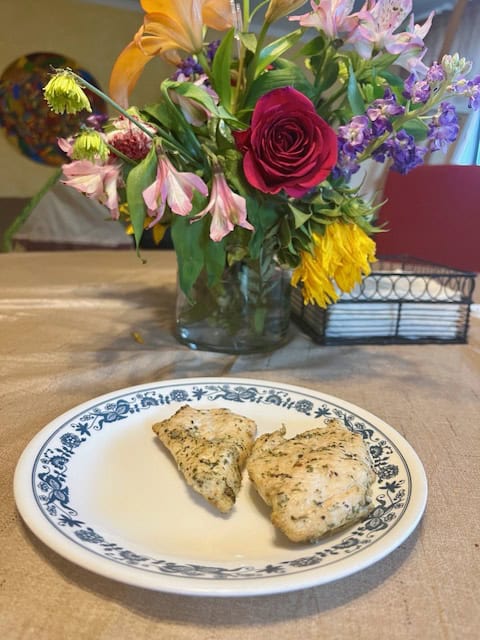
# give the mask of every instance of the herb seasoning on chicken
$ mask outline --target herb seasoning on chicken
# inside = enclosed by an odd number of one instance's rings
[[[312,429],[289,439],[284,438],[285,428],[259,437],[256,441],[247,464],[248,475],[265,502],[272,507],[271,521],[293,542],[314,542],[326,534],[358,520],[367,515],[371,508],[370,490],[375,478],[368,452],[361,436],[350,431],[337,420],[331,420],[323,427]]]
[[[232,509],[241,486],[242,470],[251,451],[256,433],[256,425],[254,421],[234,413],[226,409],[208,409],[200,410],[184,405],[171,417],[152,426],[153,430],[172,454],[180,471],[189,485],[223,513],[227,513]]]

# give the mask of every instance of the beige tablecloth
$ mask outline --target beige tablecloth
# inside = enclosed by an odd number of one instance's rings
[[[192,351],[178,344],[172,335],[175,269],[174,258],[169,252],[152,252],[144,266],[131,251],[1,254],[0,258],[0,347],[1,353],[0,492],[0,638],[7,640],[28,639],[42,640],[187,639],[221,640],[271,638],[312,640],[320,638],[465,640],[479,638],[480,618],[480,470],[480,321],[473,317],[468,345],[374,346],[320,347],[296,330],[292,342],[272,354],[239,357]],[[39,430],[62,412],[101,394],[144,382],[185,377],[224,375],[267,379],[311,387],[340,397],[375,413],[406,437],[423,461],[430,485],[426,514],[414,533],[394,552],[365,570],[323,586],[270,596],[216,599],[173,595],[128,586],[91,573],[59,556],[30,533],[16,510],[12,489],[14,469],[22,450]]]

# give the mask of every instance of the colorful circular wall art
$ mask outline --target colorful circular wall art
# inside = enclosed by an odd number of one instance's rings
[[[67,156],[57,147],[57,138],[66,137],[73,133],[91,114],[107,115],[106,103],[88,90],[86,91],[92,106],[92,114],[85,111],[72,115],[58,115],[52,112],[44,99],[43,88],[48,81],[53,68],[69,67],[95,86],[99,85],[88,72],[80,68],[76,62],[60,54],[40,52],[22,56],[9,65],[0,76],[0,124],[4,129],[8,140],[23,154],[35,162],[57,167],[65,162]]]

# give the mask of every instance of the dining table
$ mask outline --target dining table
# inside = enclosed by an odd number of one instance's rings
[[[197,640],[310,639],[469,640],[480,638],[480,318],[476,288],[466,344],[317,344],[293,322],[289,341],[272,352],[239,355],[191,349],[175,338],[176,262],[173,250],[144,250],[139,259],[134,250],[93,250],[61,251],[16,251],[0,255],[0,412],[0,637],[4,640],[152,640]],[[254,387],[267,380],[270,387],[304,389],[360,409],[392,429],[418,458],[425,473],[426,505],[419,505],[411,530],[370,561],[325,581],[319,568],[312,578],[291,587],[265,575],[261,590],[194,591],[175,587],[174,576],[163,584],[113,576],[54,545],[63,530],[39,535],[39,525],[32,527],[25,503],[19,504],[19,495],[32,491],[26,475],[18,474],[19,461],[36,437],[40,444],[44,430],[77,407],[88,407],[94,398],[121,396],[121,390],[187,383],[190,379],[250,381]],[[120,506],[123,492],[134,482],[125,463],[122,478],[110,487],[111,497],[102,497],[107,508],[110,499]],[[214,526],[190,524],[204,550]],[[51,500],[68,509],[68,497],[52,484]],[[254,550],[256,535],[255,527],[245,532],[245,545]],[[76,466],[77,484],[94,487]],[[133,446],[130,455],[144,481],[138,455]],[[108,446],[100,453],[108,475]],[[51,456],[49,461],[60,469],[66,460]],[[84,436],[107,441],[84,427]],[[91,468],[99,464],[99,455],[91,457]],[[155,488],[143,487],[151,500]],[[134,486],[141,502],[142,486]]]

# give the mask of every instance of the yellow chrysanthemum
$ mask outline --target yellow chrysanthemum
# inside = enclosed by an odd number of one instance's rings
[[[59,72],[52,77],[44,88],[44,96],[52,111],[58,114],[62,114],[65,112],[68,114],[75,114],[84,109],[91,113],[92,109],[89,100],[82,88],[78,83],[73,74],[67,69]]]
[[[301,256],[301,264],[294,271],[292,277],[292,285],[302,284],[302,291],[305,304],[316,304],[324,308],[329,304],[336,301],[339,297],[335,283],[342,292],[350,292],[355,285],[360,283],[363,276],[369,275],[371,271],[370,263],[375,261],[375,243],[360,227],[351,223],[336,222],[327,226],[324,235],[312,234],[314,245],[313,253],[303,252]]]
[[[104,161],[108,158],[110,151],[102,136],[97,131],[89,130],[84,130],[75,139],[72,150],[72,158],[76,160],[86,159],[92,161],[99,160]]]

